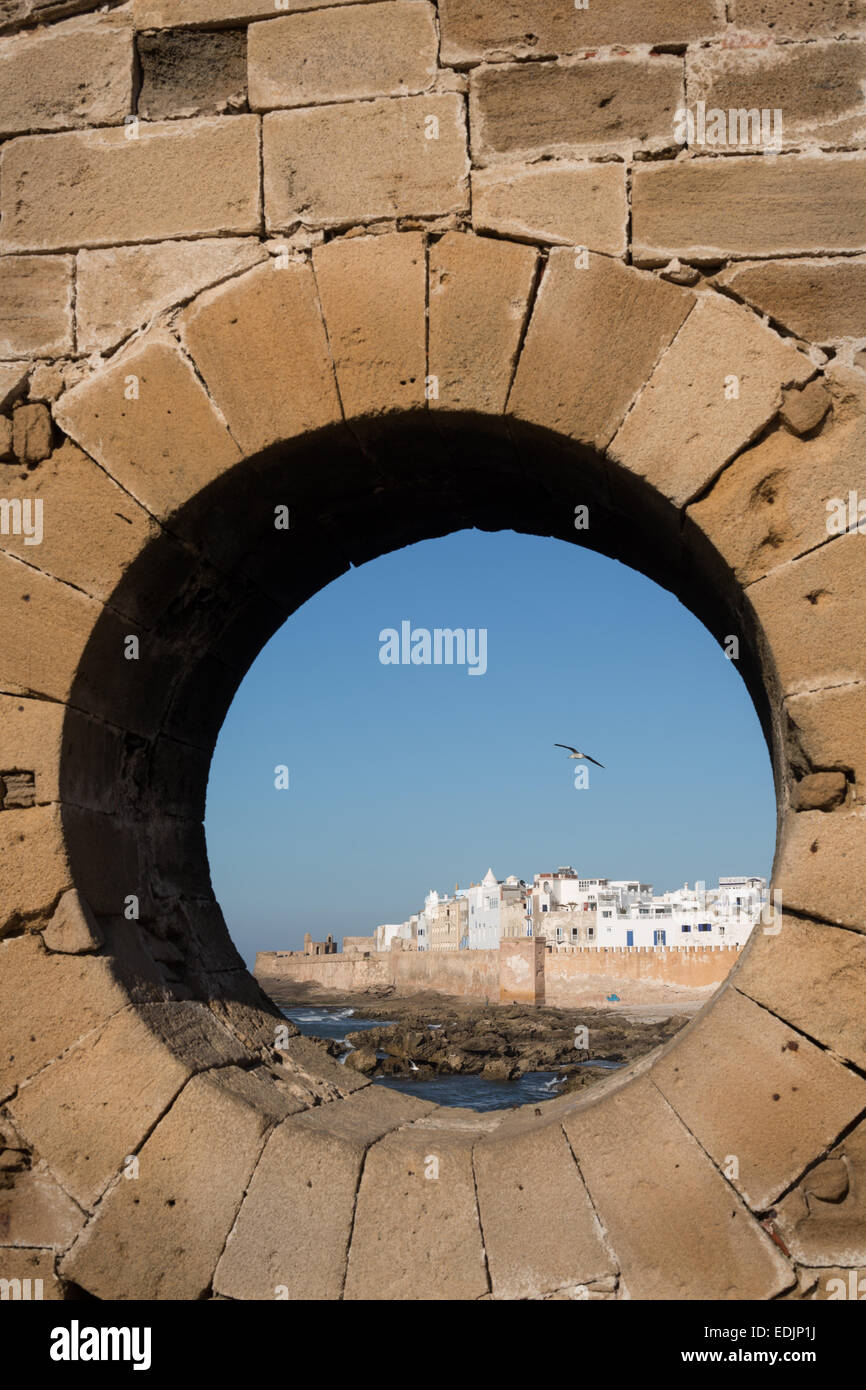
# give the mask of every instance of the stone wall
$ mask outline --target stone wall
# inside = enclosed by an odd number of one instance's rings
[[[365,956],[352,952],[312,959],[293,952],[259,952],[256,958],[255,976],[266,990],[293,983],[345,994],[392,986],[402,993],[431,992],[493,1002],[516,1002],[566,1007],[603,1004],[606,995],[615,992],[631,1005],[683,1000],[693,991],[703,996],[722,983],[740,955],[738,948],[649,950],[644,948],[547,950],[542,940],[521,939],[505,942],[499,950],[444,952],[373,952]]]
[[[0,1277],[44,1277],[47,1296],[273,1298],[276,1283],[298,1298],[550,1297],[588,1281],[630,1298],[812,1296],[831,1269],[866,1263],[863,1043],[866,713],[866,540],[855,528],[866,487],[866,123],[862,83],[866,12],[862,0],[605,0],[580,11],[563,0],[398,0],[276,8],[275,0],[0,0],[0,575]],[[501,1114],[478,1128],[350,1077],[301,1037],[274,1048],[280,1020],[239,961],[211,889],[202,824],[209,758],[234,691],[263,644],[293,610],[342,572],[391,549],[472,525],[585,542],[671,588],[735,654],[773,753],[779,825],[774,881],[789,911],[778,934],[754,939],[716,1000],[646,1072],[619,1077],[590,1104],[567,1096],[537,1117]],[[676,109],[698,104],[783,111],[779,152],[676,143]],[[446,1181],[416,1186],[434,1132]],[[120,1178],[128,1155],[141,1161],[137,1184]],[[590,530],[575,532],[575,506],[589,507]],[[523,1190],[528,1167],[550,1183]],[[828,528],[834,498],[846,519]]]

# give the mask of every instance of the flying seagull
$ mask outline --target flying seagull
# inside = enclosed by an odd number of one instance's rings
[[[570,759],[586,760],[603,769],[603,765],[589,755],[581,752],[569,745],[564,745],[556,743],[554,746],[566,749],[570,752]]]

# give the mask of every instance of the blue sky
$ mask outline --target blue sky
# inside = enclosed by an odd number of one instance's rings
[[[296,949],[307,929],[315,936],[369,933],[380,922],[399,922],[420,908],[430,887],[445,891],[481,878],[489,865],[501,879],[571,864],[585,876],[640,877],[661,891],[722,874],[770,874],[776,816],[770,762],[753,706],[738,673],[696,618],[667,592],[631,569],[573,544],[510,533],[466,531],[406,548],[349,572],[316,595],[271,639],[245,677],[221,732],[210,772],[206,824],[213,883],[235,942],[249,962],[257,949]],[[471,677],[465,667],[381,665],[379,633],[407,619],[417,628],[487,628],[487,674]],[[605,772],[591,767],[589,788],[575,789],[572,764],[554,742],[573,743],[606,765]],[[289,790],[274,787],[276,765],[289,767]]]

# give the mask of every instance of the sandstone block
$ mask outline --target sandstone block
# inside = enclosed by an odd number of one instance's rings
[[[108,16],[101,20],[74,20],[49,29],[0,41],[0,135],[7,136],[23,132],[59,130],[75,127],[119,124],[133,111],[133,36],[131,27]]]
[[[0,1188],[0,1227],[5,1245],[27,1247],[66,1246],[74,1239],[85,1220],[80,1209],[60,1188],[42,1163],[33,1167],[15,1174],[12,1185],[6,1189]],[[3,1277],[3,1250],[0,1248],[0,1278]]]
[[[386,1134],[428,1112],[433,1107],[381,1087],[369,1087],[361,1093],[284,1121],[270,1136],[217,1269],[213,1287],[230,1298],[273,1300],[280,1289],[290,1299],[341,1299],[357,1191],[365,1152]]]
[[[99,604],[0,551],[0,648],[4,653],[4,686],[8,693],[35,694],[63,701],[69,697],[86,642],[100,611]]]
[[[866,240],[866,157],[839,153],[831,156],[783,155],[772,161],[753,156],[729,156],[722,160],[705,158],[639,165],[634,174],[632,194],[634,261],[649,265],[664,265],[673,255],[693,262],[713,262],[729,256],[783,256],[798,252],[820,254],[864,250]]]
[[[794,382],[804,382],[815,371],[810,361],[787,344],[745,310],[718,296],[702,296],[671,347],[663,356],[611,446],[610,455],[632,473],[643,477],[679,507],[701,492],[726,463],[772,419],[782,403],[782,388]]]
[[[50,413],[44,404],[36,403],[17,406],[13,416],[13,451],[18,459],[25,464],[37,463],[49,456],[52,450],[52,427]]]
[[[802,259],[736,264],[718,274],[717,281],[803,339],[820,344],[835,342],[842,338],[863,336],[863,300],[866,295],[866,257],[854,257],[840,260]]]
[[[537,299],[509,401],[509,413],[600,448],[607,446],[630,404],[695,303],[692,294],[602,256],[590,255],[586,269],[572,251],[562,249],[552,251]]]
[[[795,784],[791,797],[792,808],[797,811],[808,810],[831,811],[844,802],[847,792],[847,782],[844,772],[823,772],[808,775]]]
[[[42,503],[42,535],[38,547],[31,544],[26,533],[2,537],[3,550],[31,563],[36,554],[40,570],[104,600],[112,596],[123,575],[144,548],[159,532],[156,523],[108,475],[68,440],[38,467],[15,479],[15,495],[35,508]],[[123,608],[123,598],[115,601]]]
[[[277,1087],[265,1083],[261,1069],[250,1073],[231,1067],[191,1079],[138,1153],[138,1177],[130,1180],[121,1177],[101,1204],[98,1213],[61,1264],[65,1274],[94,1294],[135,1299],[197,1299],[206,1295],[216,1265],[261,1150],[264,1134],[284,1113]]]
[[[0,920],[0,937],[21,929],[26,924],[51,912],[54,903],[70,884],[70,873],[58,808],[52,805],[19,809],[4,809],[0,817],[0,899],[3,905]]]
[[[776,873],[776,880],[785,907],[862,932],[866,932],[866,912],[864,908],[864,890],[866,886],[866,809],[861,807],[828,815],[822,811],[801,811],[790,816],[785,824]]]
[[[105,370],[61,397],[54,412],[62,428],[152,513],[164,519],[201,488],[237,463],[241,455],[217,412],[176,343],[158,332],[142,338]],[[131,392],[137,392],[137,399],[127,399]]]
[[[866,624],[864,620],[866,592],[866,536],[853,532],[836,538],[816,550],[776,570],[749,587],[748,594],[768,641],[780,688],[787,694],[801,693],[827,685],[842,685],[861,680],[866,659]]]
[[[809,1266],[863,1266],[866,1262],[866,1124],[861,1123],[834,1148],[823,1162],[809,1172],[778,1206],[775,1224],[795,1259]],[[855,1275],[854,1285],[861,1299],[866,1287]],[[850,1280],[843,1278],[846,1296],[850,1296]]]
[[[18,1129],[46,1160],[67,1191],[83,1206],[90,1207],[109,1183],[120,1175],[126,1156],[133,1154],[191,1076],[206,1065],[209,1054],[223,1066],[245,1055],[203,1005],[174,1004],[122,1010],[23,1087],[8,1107]],[[202,1185],[205,1191],[217,1180],[216,1164]],[[51,957],[52,961],[79,961],[79,957]],[[133,1186],[133,1180],[120,1179],[124,1187]],[[175,1017],[180,1026],[176,1035]]]
[[[722,1169],[733,1155],[739,1168],[729,1179],[753,1210],[768,1210],[776,1199],[834,1140],[866,1103],[866,1083],[801,1034],[730,987],[692,1028],[659,1059],[652,1070],[652,1079],[691,1132]],[[712,1104],[707,1105],[707,1076],[714,1076]]]
[[[6,462],[13,461],[13,451],[12,442],[13,438],[12,421],[6,417],[0,417],[0,461]]]
[[[748,585],[770,571],[827,542],[833,499],[847,500],[852,489],[866,496],[866,390],[861,382],[852,394],[853,372],[831,367],[826,378],[834,411],[817,437],[806,440],[794,437],[783,428],[772,429],[759,442],[739,455],[722,473],[708,494],[688,509],[688,517],[711,541],[741,582]],[[784,393],[787,404],[797,393]],[[821,393],[819,409],[827,402]]]
[[[711,0],[697,0],[686,7],[673,0],[649,0],[637,7],[628,0],[608,0],[602,5],[592,3],[583,11],[553,0],[449,0],[439,0],[443,63],[461,65],[504,54],[520,57],[551,56],[611,45],[665,44],[684,43],[717,35],[723,27]]]
[[[48,1249],[17,1249],[0,1246],[0,1280],[8,1280],[10,1287],[10,1298],[16,1298],[15,1289],[20,1290],[18,1297],[29,1300],[35,1298],[37,1288],[45,1301],[63,1301],[65,1296],[63,1287],[55,1272],[55,1251]]]
[[[866,56],[861,45],[830,42],[759,47],[694,49],[687,57],[687,86],[691,110],[702,100],[708,110],[720,109],[726,114],[728,142],[715,147],[708,139],[707,150],[749,148],[758,126],[738,117],[735,129],[731,129],[730,111],[776,111],[767,133],[779,131],[782,148],[829,144],[839,146],[861,142],[866,130],[866,104],[862,85],[866,75]]]
[[[611,1276],[616,1272],[567,1141],[560,1127],[550,1124],[526,1134],[499,1138],[496,1134],[483,1138],[473,1150],[480,1216],[493,1296],[511,1300],[533,1297],[568,1286],[583,1285]]]
[[[250,233],[259,231],[259,138],[257,117],[243,116],[141,124],[135,139],[125,130],[106,129],[41,136],[23,136],[4,144],[0,168],[4,187],[12,196],[4,222],[0,250],[5,252],[102,246],[125,241],[157,241],[190,234]]]
[[[626,169],[624,164],[579,164],[567,160],[535,165],[498,165],[472,172],[473,227],[506,236],[580,247],[619,256],[625,253],[628,210],[626,198]]]
[[[138,35],[137,50],[141,66],[141,87],[138,100],[138,114],[147,121],[158,121],[171,118],[230,113],[246,109],[247,97],[246,68],[247,46],[245,33],[240,30],[204,33],[186,30]]]
[[[779,933],[756,928],[747,954],[742,959],[733,978],[737,990],[758,1002],[797,1029],[863,1069],[866,1062],[866,1043],[858,1020],[866,979],[866,937],[857,933],[783,914]]]
[[[68,257],[44,256],[9,256],[0,258],[0,353],[10,358],[42,355],[58,356],[71,351],[73,344],[72,303],[72,259]]]
[[[319,104],[384,96],[405,96],[429,90],[436,78],[438,37],[434,7],[425,0],[386,0],[382,3],[367,3],[294,14],[251,26],[249,33],[250,106],[255,110]]]
[[[0,410],[5,410],[18,398],[26,392],[29,369],[26,364],[12,363],[0,363]]]
[[[831,397],[826,385],[822,380],[814,379],[801,388],[791,388],[784,393],[783,403],[780,412],[780,418],[793,434],[802,435],[807,434],[817,427],[824,418],[831,405]]]
[[[263,122],[265,203],[268,229],[281,230],[300,224],[315,227],[348,227],[356,222],[399,217],[435,217],[463,211],[468,207],[468,167],[464,106],[460,95],[448,93],[276,112],[266,115]]]
[[[850,769],[858,783],[866,780],[866,682],[793,696],[786,703],[787,713],[795,728],[797,738],[814,767]]]
[[[274,0],[134,0],[133,13],[136,30],[140,30],[203,25],[217,26],[277,16]],[[293,9],[315,8],[320,0],[293,0]],[[337,4],[347,3],[346,0],[332,0]]]
[[[416,233],[392,234],[332,241],[314,250],[313,262],[343,406],[347,417],[424,407],[426,366],[426,255],[423,235]]]
[[[85,353],[104,352],[169,307],[186,302],[208,286],[235,276],[267,258],[266,248],[252,239],[221,238],[85,251],[77,259],[76,314],[79,349]]]
[[[358,1192],[344,1297],[354,1300],[405,1300],[476,1299],[488,1292],[472,1164],[472,1132],[429,1126],[422,1120],[386,1136],[369,1151]]]
[[[2,1052],[0,1056],[0,1094],[4,1096],[84,1036],[126,1005],[129,997],[116,979],[110,963],[103,958],[48,954],[38,937],[29,934],[0,942],[0,1001],[2,1005]],[[62,1012],[56,1005],[60,996],[64,1000]]]
[[[59,799],[59,769],[62,725],[65,713],[64,707],[49,701],[24,699],[14,696],[0,695],[0,768],[23,767],[33,770],[35,780],[35,797],[37,802],[45,803]]]
[[[589,59],[551,63],[496,64],[473,71],[470,86],[470,119],[473,159],[483,164],[542,155],[565,155],[595,151],[617,151],[626,154],[638,149],[663,149],[673,143],[674,114],[684,101],[681,63],[674,57],[632,57],[601,60]]]
[[[591,1197],[619,1263],[624,1284],[630,1296],[637,1299],[770,1298],[794,1283],[792,1268],[735,1193],[648,1077],[639,1079],[564,1119],[564,1127]]]
[[[810,38],[826,34],[841,37],[849,37],[866,31],[866,7],[861,0],[823,0],[819,7],[810,0],[733,0],[730,17],[739,28],[756,33],[771,33],[788,38],[800,37]]]
[[[248,453],[341,420],[341,411],[312,267],[305,263],[283,265],[273,260],[200,296],[181,318],[181,337],[241,448]]]
[[[449,232],[430,248],[429,334],[429,376],[436,381],[439,393],[430,400],[431,408],[474,410],[499,414],[504,410],[538,265],[538,253],[531,248]]]
[[[63,894],[51,919],[42,934],[43,943],[51,951],[67,954],[84,954],[99,949],[103,942],[103,936],[89,904],[73,889]]]

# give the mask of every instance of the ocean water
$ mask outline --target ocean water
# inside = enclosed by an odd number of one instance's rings
[[[485,1111],[535,1103],[550,1099],[558,1094],[563,1075],[556,1071],[537,1071],[508,1081],[487,1079],[475,1074],[439,1075],[423,1079],[415,1079],[412,1074],[375,1078],[375,1083],[441,1105]],[[304,1035],[345,1043],[347,1056],[352,1046],[345,1042],[348,1033],[389,1025],[393,1020],[355,1020],[352,1008],[333,1009],[311,1006],[283,1009],[284,1015],[295,1023]],[[603,1060],[581,1063],[606,1069],[617,1069],[621,1064]]]

